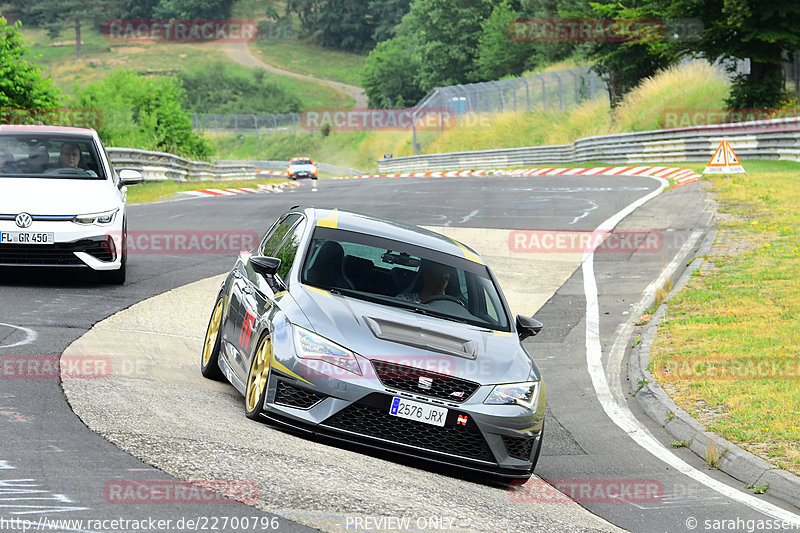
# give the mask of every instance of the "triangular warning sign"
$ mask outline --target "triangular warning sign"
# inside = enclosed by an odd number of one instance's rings
[[[722,140],[702,174],[723,174],[746,173],[739,159],[726,140]]]

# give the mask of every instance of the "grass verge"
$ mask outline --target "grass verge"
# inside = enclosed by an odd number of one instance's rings
[[[800,214],[797,209],[800,199],[800,163],[784,161],[744,161],[747,175],[708,177],[720,214],[717,240],[704,267],[695,271],[687,286],[669,301],[666,315],[658,330],[651,354],[651,368],[661,384],[678,404],[719,435],[795,474],[800,474],[800,287]]]
[[[251,53],[267,64],[289,71],[357,86],[361,86],[361,70],[366,60],[366,56],[337,51],[311,43],[306,40],[297,40],[265,41],[259,40],[250,44]]]
[[[220,181],[202,181],[178,182],[170,180],[154,182],[147,182],[128,187],[127,198],[127,204],[138,204],[166,200],[181,192],[211,188],[235,188],[244,187],[255,188],[260,184],[272,184],[286,181],[285,177],[272,179],[242,180]]]

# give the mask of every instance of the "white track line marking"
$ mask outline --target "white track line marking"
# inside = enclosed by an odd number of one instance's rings
[[[633,440],[652,455],[687,476],[731,499],[773,518],[786,521],[792,524],[800,525],[800,516],[737,490],[719,481],[696,469],[665,448],[634,416],[627,406],[619,403],[612,393],[607,380],[602,360],[602,350],[600,340],[598,291],[593,267],[594,250],[584,252],[582,267],[586,305],[586,331],[585,335],[587,367],[598,399],[609,418]],[[669,184],[662,178],[652,178],[659,181],[661,185],[658,189],[634,202],[600,224],[595,231],[610,231],[624,218],[641,206],[662,192]]]
[[[35,341],[38,336],[37,332],[31,329],[20,326],[12,325],[13,324],[0,323],[0,326],[5,326],[13,329],[17,329],[24,332],[26,336],[24,339],[15,343],[6,345],[0,345],[0,348],[9,348],[23,345],[31,343]]]

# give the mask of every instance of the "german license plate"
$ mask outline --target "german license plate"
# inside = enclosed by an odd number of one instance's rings
[[[26,232],[0,232],[0,244],[26,244],[39,245],[54,244],[54,233]]]
[[[395,416],[420,422],[438,426],[444,426],[447,417],[448,409],[406,399],[395,397],[391,404],[389,414]]]

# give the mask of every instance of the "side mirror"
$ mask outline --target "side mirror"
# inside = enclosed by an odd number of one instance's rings
[[[254,271],[268,279],[274,277],[278,270],[281,264],[281,259],[267,256],[250,256],[250,262]]]
[[[519,314],[516,319],[516,326],[520,340],[523,340],[529,337],[537,335],[543,329],[543,323],[533,318]]]
[[[143,176],[141,172],[137,170],[131,169],[121,169],[118,173],[122,185],[133,185],[138,184],[143,182]]]

